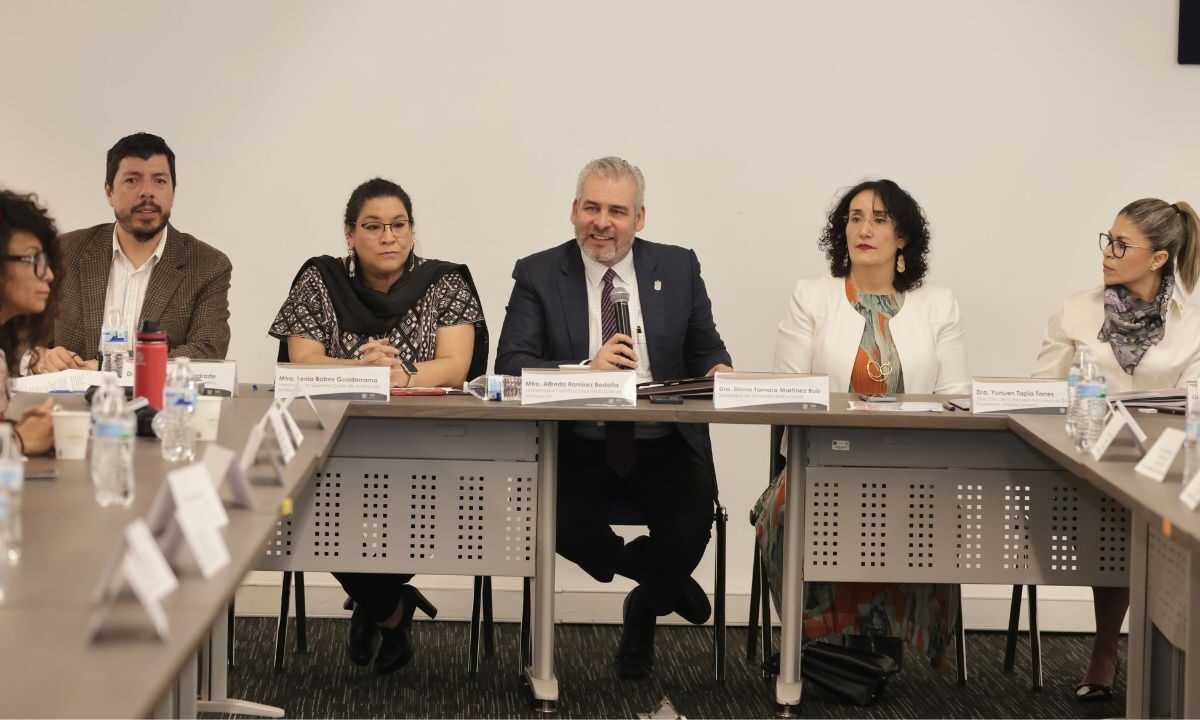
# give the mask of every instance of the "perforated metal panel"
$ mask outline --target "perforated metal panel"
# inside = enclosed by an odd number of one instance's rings
[[[1040,470],[992,470],[841,467],[809,467],[806,475],[805,578],[816,580],[1009,583],[1124,586],[1128,584],[1127,514],[1118,504],[1065,473]]]
[[[281,519],[260,569],[514,576],[532,576],[537,517],[536,462],[510,462],[331,458],[310,484],[309,492],[295,503],[293,517]]]
[[[1152,529],[1149,533],[1147,611],[1152,621],[1172,645],[1181,649],[1186,648],[1187,615],[1187,591],[1190,585],[1188,549]]]

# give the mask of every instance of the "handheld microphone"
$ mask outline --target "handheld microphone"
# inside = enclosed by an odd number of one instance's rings
[[[616,332],[626,335],[632,338],[632,330],[629,312],[629,292],[626,288],[618,287],[614,287],[610,295],[610,299],[614,307],[616,319]]]

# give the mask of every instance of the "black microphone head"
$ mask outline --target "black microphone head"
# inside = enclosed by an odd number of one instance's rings
[[[621,287],[614,287],[610,294],[610,300],[615,304],[617,303],[628,304],[630,297],[629,291],[625,288]]]

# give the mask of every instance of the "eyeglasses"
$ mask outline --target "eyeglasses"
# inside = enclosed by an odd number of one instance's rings
[[[49,271],[49,262],[47,254],[43,251],[35,254],[26,256],[18,255],[5,255],[4,259],[8,261],[23,262],[33,266],[35,276],[40,279],[44,279]]]
[[[1111,246],[1114,258],[1123,258],[1128,248],[1154,249],[1152,247],[1136,245],[1131,244],[1119,239],[1113,239],[1109,233],[1101,232],[1099,235],[1099,246],[1102,252]]]
[[[373,221],[357,224],[367,236],[373,238],[382,236],[385,228],[391,227],[392,235],[398,237],[408,232],[410,226],[407,221],[398,220],[389,224]]]
[[[870,220],[873,226],[878,227],[886,226],[892,224],[893,220],[890,215],[882,214],[871,216]],[[844,222],[849,226],[856,226],[861,225],[867,221],[866,216],[860,215],[848,215],[843,218]]]

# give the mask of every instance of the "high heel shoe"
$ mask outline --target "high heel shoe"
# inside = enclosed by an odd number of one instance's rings
[[[1112,700],[1114,696],[1114,687],[1120,672],[1120,661],[1116,660],[1114,669],[1112,684],[1090,683],[1081,683],[1077,685],[1075,689],[1076,699],[1081,702],[1103,702]]]
[[[401,599],[403,610],[400,622],[393,628],[381,628],[382,641],[374,662],[375,673],[384,674],[395,672],[411,661],[414,653],[412,639],[412,624],[415,610],[419,608],[432,619],[436,617],[437,610],[418,589],[409,585],[403,585]]]

